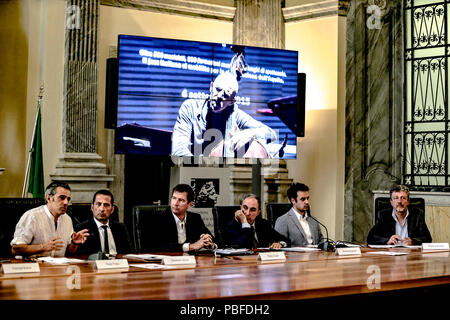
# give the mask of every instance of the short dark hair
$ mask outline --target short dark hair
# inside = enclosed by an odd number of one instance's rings
[[[390,191],[390,199],[392,199],[392,194],[395,192],[404,192],[408,195],[407,196],[409,200],[409,195],[410,191],[408,187],[404,185],[396,185],[398,186],[394,186]]]
[[[176,192],[179,192],[181,193],[186,192],[187,194],[187,199],[188,203],[189,203],[195,200],[195,196],[194,191],[191,186],[190,186],[187,184],[177,184],[172,190],[172,196],[176,190]]]
[[[71,190],[70,186],[66,183],[61,181],[52,181],[46,188],[45,193],[46,197],[48,195],[52,197],[53,196],[56,194],[56,189],[59,187],[61,187],[67,190],[71,191]]]
[[[103,189],[96,191],[95,193],[92,200],[92,204],[94,204],[96,199],[96,196],[99,194],[107,196],[110,196],[111,200],[111,205],[114,205],[114,197],[112,193],[109,190]]]
[[[297,196],[297,192],[300,191],[305,192],[309,192],[309,187],[306,185],[302,183],[293,183],[289,188],[287,191],[287,196],[290,202],[292,200],[290,199],[295,199],[296,202]]]
[[[240,200],[240,205],[242,205],[245,199],[250,198],[255,198],[257,200],[258,204],[258,209],[262,210],[261,209],[261,202],[260,198],[256,195],[251,193],[247,194],[245,194]]]

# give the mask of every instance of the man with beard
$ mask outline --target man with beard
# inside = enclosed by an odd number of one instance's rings
[[[23,214],[16,226],[14,237],[11,243],[13,255],[22,255],[63,256],[67,253],[72,254],[77,250],[79,245],[85,242],[86,238],[89,234],[87,229],[80,230],[79,232],[74,232],[71,218],[66,213],[70,201],[71,190],[68,184],[60,182],[52,182],[47,187],[45,192],[46,204],[28,211]]]
[[[207,100],[195,99],[189,99],[183,102],[173,129],[172,142],[172,156],[187,156],[250,157],[267,158],[268,154],[265,148],[266,144],[277,139],[276,133],[270,128],[261,122],[256,120],[235,105],[235,98],[238,91],[238,82],[235,75],[228,71],[217,76],[210,88],[210,96]]]
[[[93,214],[92,218],[76,226],[76,230],[88,229],[90,236],[87,238],[86,242],[79,247],[77,254],[94,254],[99,252],[103,252],[109,256],[114,256],[119,253],[129,253],[134,252],[126,225],[110,218],[115,211],[113,194],[108,190],[99,190],[94,194],[91,206],[91,210]]]
[[[291,240],[291,246],[301,246],[316,245],[323,241],[323,236],[317,221],[310,217],[309,187],[301,183],[293,183],[286,193],[293,207],[288,212],[277,219],[275,225],[275,230]]]
[[[425,242],[432,242],[432,238],[425,222],[424,212],[418,208],[407,208],[410,202],[409,195],[409,189],[403,185],[399,185],[390,190],[390,201],[393,209],[387,209],[380,211],[378,220],[368,234],[367,243],[372,244],[403,245],[419,245]]]

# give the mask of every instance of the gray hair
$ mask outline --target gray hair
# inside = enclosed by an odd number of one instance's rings
[[[261,209],[261,202],[260,198],[256,195],[251,193],[247,194],[246,194],[241,198],[240,203],[242,205],[245,199],[249,198],[253,198],[257,200],[259,209]]]
[[[59,181],[53,181],[47,186],[45,192],[45,196],[49,195],[51,197],[55,195],[56,193],[56,189],[59,187],[61,187],[67,190],[71,191],[70,187],[67,183]]]
[[[408,187],[404,185],[396,185],[398,186],[394,186],[390,191],[390,199],[392,199],[392,194],[395,192],[405,192],[407,194],[408,200],[409,198],[410,191]]]

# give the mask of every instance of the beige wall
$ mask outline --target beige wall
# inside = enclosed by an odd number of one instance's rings
[[[65,0],[47,0],[44,4],[38,0],[23,0],[20,6],[12,4],[13,13],[6,14],[1,10],[0,16],[13,21],[9,27],[15,29],[6,31],[2,22],[1,40],[15,45],[19,50],[10,49],[1,53],[10,64],[1,68],[7,68],[0,76],[9,75],[3,82],[10,83],[9,90],[0,91],[0,101],[2,105],[0,112],[0,133],[8,132],[8,139],[2,139],[0,143],[0,167],[7,167],[7,172],[0,177],[0,196],[20,196],[27,157],[27,150],[31,137],[40,82],[44,81],[45,89],[42,110],[45,172],[46,182],[50,180],[49,175],[54,173],[56,163],[62,149],[62,126],[65,7]],[[313,212],[328,228],[332,238],[342,239],[343,203],[343,104],[338,92],[346,92],[336,83],[344,83],[341,70],[338,61],[343,61],[342,48],[338,40],[339,33],[345,41],[345,32],[342,36],[342,25],[339,17],[331,17],[286,24],[286,49],[298,50],[300,59],[299,71],[307,73],[307,90],[306,137],[298,139],[299,144],[298,159],[288,161],[290,177],[297,181],[302,181],[310,186]],[[126,34],[231,43],[233,24],[229,22],[101,6],[100,11],[100,22],[98,66],[98,154],[106,161],[108,131],[104,127],[105,68],[110,46],[117,46],[117,34]],[[10,76],[20,77],[11,84]]]
[[[327,226],[330,238],[337,240],[343,240],[344,158],[344,130],[345,94],[338,95],[338,92],[345,92],[345,88],[338,87],[338,78],[341,84],[345,82],[345,50],[342,46],[344,42],[339,40],[339,35],[344,34],[340,39],[345,39],[345,25],[339,17],[327,17],[323,18],[292,23],[286,25],[286,49],[298,50],[299,54],[299,72],[306,72],[306,114],[305,137],[298,138],[297,160],[288,160],[289,176],[297,182],[303,182],[310,187],[312,214]]]
[[[0,197],[13,197],[21,194],[23,182],[25,164],[26,142],[26,136],[25,132],[26,124],[27,73],[27,41],[24,28],[24,24],[20,2],[0,2],[0,90],[0,167],[7,169],[0,177]]]

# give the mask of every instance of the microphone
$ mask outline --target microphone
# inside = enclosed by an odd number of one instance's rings
[[[325,251],[333,251],[335,250],[333,242],[329,240],[327,227],[319,221],[310,214],[309,209],[308,211],[308,216],[318,223],[319,225],[323,226],[326,232],[326,240],[323,241],[318,244],[318,248]]]

